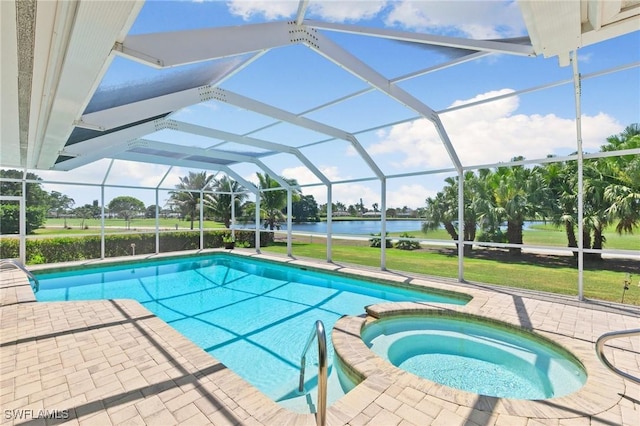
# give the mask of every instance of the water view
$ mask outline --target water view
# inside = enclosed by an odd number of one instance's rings
[[[381,232],[381,221],[353,220],[355,221],[336,221],[332,222],[332,234],[363,235],[369,235]],[[386,222],[386,226],[387,232],[418,232],[421,230],[422,220],[395,220]],[[327,222],[302,222],[292,224],[292,231],[308,233],[316,233],[327,234]],[[235,224],[235,229],[250,229],[255,227],[254,223],[241,224]],[[286,223],[282,223],[279,230],[287,230]]]
[[[332,221],[332,234],[359,235],[367,235],[381,233],[381,221],[371,220],[355,220],[351,221]],[[386,225],[387,233],[404,232],[420,232],[423,220],[387,220]],[[327,234],[327,222],[322,222],[310,222],[292,223],[292,231],[306,233],[314,233]],[[239,223],[235,225],[235,229],[253,229],[255,225],[252,223]],[[529,221],[524,222],[524,229],[530,229],[530,225],[541,222]],[[287,230],[286,222],[280,225],[280,230]],[[504,228],[506,230],[506,223]]]

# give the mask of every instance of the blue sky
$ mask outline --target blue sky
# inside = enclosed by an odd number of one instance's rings
[[[571,153],[576,149],[574,89],[571,84],[441,114],[441,118],[464,166],[507,161],[518,154],[530,159]],[[527,32],[516,1],[451,1],[338,1],[312,2],[305,18],[458,37],[485,39],[525,36]],[[310,114],[306,117],[352,132],[386,174],[391,175],[452,167],[431,122],[417,120],[365,132],[373,126],[410,119],[418,115],[380,92],[374,91]],[[362,81],[303,46],[290,46],[272,50],[220,86],[297,114],[367,87]],[[493,55],[397,84],[437,112],[476,100],[572,78],[572,67],[560,67],[557,58],[525,58],[506,55]],[[293,18],[297,9],[297,1],[147,1],[129,34],[258,23]],[[627,124],[640,121],[640,68],[582,81],[583,144],[586,152],[596,152],[608,136],[621,132]],[[331,32],[322,32],[390,80],[444,61],[441,53],[381,39]],[[182,109],[174,118],[244,135],[274,121],[269,118],[212,101]],[[373,173],[345,141],[334,141],[301,149],[331,179],[336,181],[371,177]],[[640,60],[640,31],[579,50],[579,70],[583,76]],[[419,207],[442,187],[442,181],[448,174],[388,180],[387,207]],[[104,78],[100,90],[131,84],[145,84],[181,70],[157,71],[118,57]],[[107,183],[156,187],[169,167],[116,161]],[[293,146],[327,140],[327,136],[280,123],[250,136]],[[348,205],[363,200],[366,207],[380,202],[378,181],[336,185],[333,199]],[[304,185],[318,180],[292,156],[282,154],[264,158],[264,162],[277,173],[297,180]],[[101,183],[109,161],[103,160],[67,173],[35,172],[46,179]],[[205,148],[214,143],[188,135],[165,131],[147,138]],[[48,185],[44,188],[69,194],[81,205],[99,197],[97,190],[85,191],[73,186]],[[109,188],[105,201],[116,195],[134,195],[148,204],[155,203],[153,192]],[[189,171],[175,167],[165,179],[163,187],[171,187]],[[312,194],[319,203],[327,201],[324,187],[303,188],[303,194]],[[233,168],[242,176],[255,181],[256,166],[242,165]],[[220,148],[237,149],[232,143]],[[163,192],[160,204],[169,196]]]

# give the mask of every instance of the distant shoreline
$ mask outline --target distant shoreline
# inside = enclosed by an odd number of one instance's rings
[[[369,217],[354,217],[352,216],[346,217],[332,217],[332,221],[377,221],[381,221],[381,216]],[[387,217],[386,220],[389,221],[426,221],[426,218],[391,218]],[[327,217],[321,217],[319,222],[327,222]]]

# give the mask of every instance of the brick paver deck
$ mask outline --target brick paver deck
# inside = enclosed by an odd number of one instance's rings
[[[424,278],[411,278],[378,271],[278,258],[283,261],[311,267],[329,268],[470,294],[474,299],[465,306],[388,303],[370,307],[367,316],[341,318],[335,326],[333,340],[336,351],[365,381],[329,408],[326,420],[328,425],[586,425],[640,425],[640,385],[622,379],[605,369],[595,357],[594,342],[602,333],[640,327],[640,309],[597,305],[555,296],[452,283]],[[2,424],[163,425],[177,424],[252,425],[314,425],[315,415],[293,413],[278,405],[132,299],[82,302],[36,302],[25,275],[21,271],[1,270],[0,275],[0,356]],[[489,317],[533,330],[571,350],[586,367],[588,375],[587,384],[575,394],[543,401],[526,401],[484,397],[447,388],[397,369],[368,350],[359,337],[361,327],[368,321],[393,313],[434,309]],[[640,338],[611,340],[605,352],[616,366],[637,376],[640,369]]]

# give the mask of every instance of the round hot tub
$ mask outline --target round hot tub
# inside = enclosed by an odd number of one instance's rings
[[[518,399],[546,399],[570,394],[581,388],[586,381],[586,372],[577,358],[560,346],[541,336],[509,325],[476,317],[444,315],[398,316],[377,320],[363,328],[362,337],[366,345],[377,354],[402,369],[427,379],[453,388],[489,396]]]

